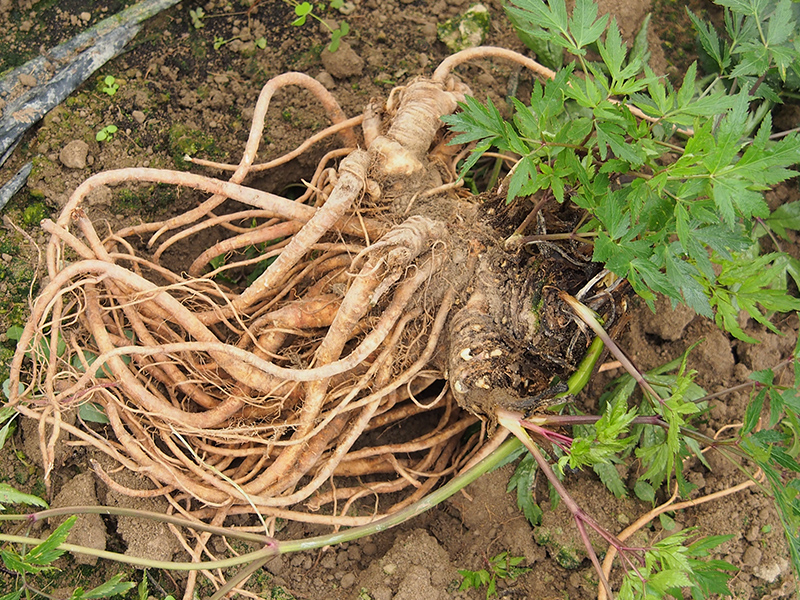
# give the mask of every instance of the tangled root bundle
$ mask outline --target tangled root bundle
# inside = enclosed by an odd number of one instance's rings
[[[455,165],[469,149],[451,145],[439,117],[454,112],[470,90],[450,73],[461,60],[496,55],[510,57],[548,76],[536,63],[507,51],[483,48],[445,60],[430,79],[420,79],[393,91],[385,105],[371,104],[361,117],[348,120],[323,86],[305,75],[290,72],[270,80],[260,94],[245,152],[238,166],[208,165],[233,171],[229,181],[184,172],[131,168],[96,174],[76,189],[58,220],[41,224],[51,237],[47,250],[48,283],[36,301],[12,364],[11,401],[26,415],[40,420],[42,453],[52,462],[54,447],[64,430],[155,482],[150,495],[164,495],[185,512],[208,520],[217,509],[340,526],[363,524],[417,500],[478,453],[485,444],[496,406],[531,409],[540,401],[554,379],[570,374],[589,341],[557,298],[559,289],[575,294],[597,273],[586,247],[571,239],[507,249],[502,241],[514,232],[572,232],[582,215],[553,202],[507,204],[501,196],[472,197],[460,187]],[[211,195],[194,209],[166,220],[129,227],[102,236],[81,208],[87,194],[100,185],[133,185],[144,181],[195,188]],[[262,165],[254,163],[271,95],[286,85],[306,88],[320,100],[335,124],[291,154]],[[345,145],[323,157],[303,197],[292,200],[246,186],[248,175],[284,164],[321,137],[337,133]],[[62,414],[91,402],[107,415],[108,425],[67,424]],[[176,248],[193,251],[190,262],[169,269],[161,260]],[[130,494],[108,474],[97,470],[109,485]],[[209,236],[220,241],[203,248]]]

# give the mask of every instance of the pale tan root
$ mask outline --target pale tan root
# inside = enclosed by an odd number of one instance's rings
[[[442,145],[441,116],[452,113],[470,90],[449,75],[451,60],[431,80],[420,79],[393,93],[385,108],[372,103],[364,115],[347,120],[329,93],[307,76],[289,73],[270,80],[259,97],[252,126],[239,166],[194,161],[233,172],[230,182],[189,173],[150,169],[121,169],[91,176],[74,191],[58,221],[43,224],[51,237],[47,252],[48,282],[35,304],[18,346],[39,348],[43,335],[50,337],[50,353],[31,360],[19,351],[12,362],[11,403],[42,424],[41,444],[51,466],[59,432],[77,437],[154,481],[155,488],[140,495],[166,497],[174,510],[205,521],[259,511],[267,520],[277,518],[336,526],[360,525],[412,503],[481,452],[483,435],[461,436],[477,419],[460,410],[446,383],[427,389],[448,377],[441,355],[451,312],[463,299],[464,272],[474,268],[473,256],[454,269],[450,257],[459,241],[440,218],[402,215],[439,194],[458,201],[455,164],[463,150]],[[192,188],[211,195],[184,214],[99,235],[83,212],[85,197],[100,185],[137,185],[144,182]],[[316,95],[335,124],[285,156],[257,165],[256,156],[271,95],[287,85],[301,85]],[[284,164],[333,132],[345,136],[345,146],[322,157],[298,202],[243,185],[249,174]],[[61,413],[89,400],[103,408],[110,422],[102,436],[62,422]],[[407,418],[425,421],[424,431],[407,442],[365,441]],[[190,539],[175,531],[193,557],[212,556],[203,534]],[[225,278],[250,273],[259,262],[264,270],[247,286]],[[98,476],[115,490],[125,493],[112,474],[97,470]],[[228,198],[246,206],[224,215]],[[186,265],[169,265],[166,257],[185,255]],[[68,341],[63,356],[55,351],[59,335]],[[365,142],[359,144],[352,129],[361,122]],[[211,270],[211,261],[225,256],[224,266]],[[223,581],[217,573],[205,573],[217,586]],[[246,253],[263,245],[267,248],[255,258]]]

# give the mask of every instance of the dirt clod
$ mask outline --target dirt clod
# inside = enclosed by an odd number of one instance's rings
[[[87,156],[89,151],[89,147],[87,143],[81,140],[73,140],[63,147],[59,154],[59,159],[64,166],[73,169],[82,169],[86,167],[87,163]]]
[[[364,68],[364,61],[347,42],[341,42],[337,52],[330,52],[327,48],[321,53],[320,58],[325,69],[333,78],[340,79],[361,75]]]
[[[96,496],[94,474],[87,472],[79,475],[66,482],[53,501],[51,507],[58,508],[76,506],[95,506],[99,504]],[[94,514],[84,514],[79,516],[66,541],[71,544],[102,550],[106,550],[106,527],[100,515]],[[85,554],[73,554],[75,563],[93,566],[97,564],[98,557]],[[53,523],[53,528],[61,523]]]
[[[331,74],[326,71],[322,71],[316,75],[315,79],[321,83],[326,89],[331,90],[335,88],[336,86],[335,82]]]
[[[18,78],[20,85],[31,87],[37,85],[37,79],[29,74],[22,73],[24,74],[20,74]]]
[[[697,315],[692,309],[684,305],[679,305],[673,308],[669,300],[664,297],[659,297],[655,303],[656,312],[644,315],[643,324],[643,328],[646,333],[656,335],[663,340],[668,341],[674,341],[680,339],[683,335],[687,326]]]

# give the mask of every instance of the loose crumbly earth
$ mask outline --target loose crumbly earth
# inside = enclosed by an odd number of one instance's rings
[[[5,208],[0,243],[0,332],[24,321],[30,284],[37,269],[37,250],[12,226],[12,221],[41,245],[38,220],[59,210],[72,190],[92,173],[125,166],[186,167],[180,158],[185,154],[236,163],[245,140],[258,91],[271,76],[293,70],[309,73],[331,89],[349,116],[360,114],[370,98],[385,96],[394,86],[431,71],[448,52],[436,38],[436,23],[465,11],[469,0],[353,0],[351,14],[324,13],[324,17],[349,21],[351,32],[339,53],[322,52],[329,37],[315,21],[293,29],[291,6],[276,0],[264,0],[248,15],[246,2],[184,2],[152,19],[121,56],[104,67],[29,133],[0,173],[3,182],[31,158],[35,166],[26,188]],[[485,476],[436,509],[394,530],[338,547],[276,558],[251,581],[249,589],[264,598],[354,599],[483,598],[484,591],[460,591],[458,569],[481,569],[489,558],[503,551],[526,557],[531,570],[514,581],[498,581],[498,594],[507,598],[594,598],[597,593],[596,577],[582,551],[571,520],[563,506],[551,511],[544,483],[534,490],[545,512],[543,525],[534,532],[505,490],[513,465]],[[786,357],[796,342],[797,317],[779,318],[780,337],[747,322],[746,332],[764,342],[752,347],[733,341],[704,319],[660,301],[656,314],[637,308],[620,344],[641,368],[649,369],[677,357],[691,344],[699,341],[689,364],[699,372],[698,382],[710,393],[745,382],[750,371],[769,367]],[[794,584],[779,521],[769,499],[752,488],[733,496],[673,515],[676,527],[698,527],[704,534],[733,534],[718,555],[742,568],[731,584],[737,598],[794,598]],[[0,0],[0,72],[16,66],[129,4],[115,0],[99,3],[86,0]],[[683,12],[662,2],[609,0],[600,4],[616,16],[628,38],[635,33],[647,12],[655,10],[651,46],[655,70],[670,74],[680,73],[693,51]],[[310,94],[279,92],[269,110],[260,158],[282,155],[328,123]],[[141,195],[102,189],[91,198],[91,216],[115,226],[187,209],[198,201],[198,194],[152,186]],[[98,517],[81,523],[82,543],[185,560],[185,555],[165,529]],[[118,498],[89,476],[89,451],[66,445],[59,449],[54,504],[130,504],[131,498]],[[635,499],[617,500],[589,473],[568,474],[565,484],[578,502],[611,531],[619,531],[651,507]],[[0,457],[0,479],[27,491],[43,494],[35,423],[23,423]],[[459,70],[479,99],[489,98],[504,111],[513,81],[523,98],[531,79],[509,64],[488,61]],[[74,586],[90,587],[118,571],[119,565],[85,566],[72,557],[60,560],[63,575],[41,582],[54,597],[67,597]],[[698,464],[685,465],[699,496],[742,482],[742,474],[713,451],[706,456],[712,470]],[[326,143],[253,186],[284,193],[306,175],[326,148]],[[709,434],[741,419],[748,399],[747,391],[714,398],[704,426]],[[486,43],[523,50],[503,15],[500,0],[485,1],[493,20]],[[579,400],[582,409],[592,411],[603,386],[617,373],[600,375]],[[176,592],[182,575],[157,573],[150,589],[155,594]],[[290,522],[280,534],[294,539],[327,531]],[[794,182],[770,195],[772,205],[798,199]],[[1,333],[0,369],[5,369],[14,343]],[[101,92],[100,80],[110,74],[121,87],[113,97]],[[111,141],[95,142],[95,132],[112,123],[119,129]],[[650,541],[667,533],[658,520],[640,534]],[[203,7],[205,27],[195,29],[188,11]],[[690,2],[696,13],[710,9],[704,1]],[[632,482],[636,477],[635,465],[621,477]],[[136,477],[117,476],[124,485],[135,485]]]

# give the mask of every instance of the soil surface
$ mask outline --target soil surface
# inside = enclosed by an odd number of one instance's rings
[[[57,214],[69,195],[87,177],[105,169],[142,166],[198,170],[183,161],[184,154],[236,164],[247,136],[258,92],[269,78],[291,70],[312,75],[333,92],[348,116],[360,115],[370,98],[385,98],[394,87],[433,70],[449,51],[437,38],[437,24],[466,11],[470,0],[354,0],[320,15],[335,22],[347,21],[351,30],[336,53],[325,51],[330,33],[315,21],[293,28],[293,6],[277,0],[264,0],[248,11],[246,1],[183,2],[149,21],[121,56],[108,63],[29,133],[0,172],[2,182],[30,159],[35,166],[26,186],[4,210],[0,241],[0,332],[25,321],[30,286],[42,264],[36,249],[46,238],[36,227],[41,217]],[[500,551],[523,557],[530,570],[516,579],[497,581],[500,598],[596,598],[597,578],[585,556],[572,521],[562,504],[552,510],[544,481],[534,491],[545,513],[542,526],[533,530],[506,489],[514,464],[486,475],[438,507],[396,529],[333,548],[278,557],[252,578],[247,588],[262,598],[283,598],[385,600],[483,598],[486,590],[461,591],[459,569],[479,570]],[[650,369],[675,358],[697,342],[688,363],[699,373],[697,382],[710,394],[746,382],[750,371],[771,367],[789,355],[799,329],[796,316],[777,318],[782,337],[749,322],[745,332],[763,341],[759,346],[741,345],[692,312],[659,301],[656,313],[636,307],[620,344],[641,369]],[[657,519],[638,534],[650,542],[681,528],[697,527],[705,535],[732,534],[716,555],[741,568],[730,584],[736,598],[794,598],[795,586],[780,523],[769,498],[754,487],[743,492]],[[126,6],[126,2],[77,0],[0,0],[0,72],[12,68]],[[605,0],[601,9],[615,15],[629,41],[649,11],[655,11],[650,41],[654,70],[670,75],[681,74],[695,50],[682,2]],[[76,529],[75,543],[180,561],[188,557],[166,528],[127,520],[83,516]],[[136,193],[101,188],[91,198],[90,217],[114,227],[188,209],[199,201],[198,193],[151,186]],[[329,123],[311,94],[283,90],[275,96],[268,112],[260,160],[283,155]],[[75,445],[60,446],[51,499],[54,506],[103,504],[163,509],[150,499],[145,505],[109,490],[90,474],[89,459],[109,461]],[[634,497],[620,500],[609,493],[592,473],[569,473],[564,483],[580,505],[611,531],[620,531],[652,507]],[[4,448],[0,466],[0,481],[43,495],[37,424],[24,421]],[[484,61],[458,70],[479,100],[488,97],[507,113],[507,93],[531,87],[528,75],[503,62]],[[67,556],[58,562],[62,574],[40,582],[53,597],[66,598],[75,586],[91,587],[120,570],[118,565]],[[721,456],[711,451],[705,456],[711,469],[698,463],[684,465],[697,497],[741,483],[745,477]],[[310,176],[320,156],[335,143],[330,139],[252,186],[283,193]],[[741,421],[750,391],[746,389],[713,399],[703,427],[708,435]],[[500,0],[485,0],[492,21],[485,43],[525,51],[503,14]],[[612,370],[599,375],[578,400],[581,410],[592,411],[605,384],[621,372]],[[152,594],[181,593],[184,574],[151,573]],[[295,539],[329,530],[290,522],[279,535]],[[770,194],[773,206],[799,197],[795,183]],[[15,343],[1,332],[3,380]],[[110,124],[118,128],[109,140],[97,142],[96,133]],[[136,486],[137,475],[121,472],[114,475],[123,485]],[[692,0],[694,12],[714,15],[708,3]],[[113,95],[103,91],[108,74],[119,87]],[[621,474],[623,481],[635,481],[636,464]],[[199,577],[199,596],[207,598],[211,590]],[[206,14],[198,24],[189,14],[200,7]],[[10,579],[0,573],[0,591]],[[127,569],[139,581],[143,573]]]

